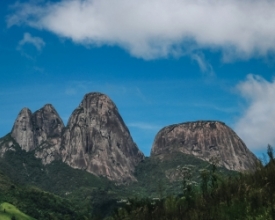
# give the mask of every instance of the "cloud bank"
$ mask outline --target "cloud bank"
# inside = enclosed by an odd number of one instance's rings
[[[275,50],[275,15],[274,11],[275,5],[275,0],[263,0],[259,1],[253,0],[181,0],[100,0],[63,0],[56,2],[47,2],[43,1],[31,1],[27,3],[18,3],[13,6],[14,13],[7,17],[7,25],[10,27],[14,25],[27,25],[31,27],[50,31],[61,37],[68,38],[77,43],[92,46],[111,45],[118,46],[126,50],[133,56],[145,59],[152,59],[170,56],[180,56],[194,50],[211,48],[221,50],[225,59],[236,58],[248,58],[252,56],[263,56]]]
[[[248,107],[244,114],[235,125],[235,130],[237,133],[244,141],[249,148],[254,150],[261,149],[266,149],[268,143],[274,146],[275,142],[275,103],[274,99],[275,95],[275,79],[271,82],[266,81],[265,79],[259,76],[250,74],[245,81],[240,83],[237,87],[238,90],[242,96],[242,97],[246,99],[248,103]]]

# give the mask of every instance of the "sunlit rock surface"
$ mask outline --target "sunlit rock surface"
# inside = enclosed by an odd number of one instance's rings
[[[256,158],[254,154],[250,152],[244,143],[233,130],[221,122],[215,121],[198,121],[194,122],[190,122],[167,126],[160,130],[156,136],[153,145],[151,152],[151,156],[156,156],[162,159],[166,155],[172,152],[179,152],[187,154],[191,154],[203,160],[208,161],[213,158],[218,160],[220,165],[222,165],[231,170],[241,171],[253,169],[255,164]]]
[[[35,147],[34,142],[34,135],[33,131],[32,112],[27,108],[23,108],[18,115],[16,120],[12,129],[11,136],[13,137],[23,150],[27,151],[34,150]]]
[[[75,109],[70,118],[62,139],[62,160],[69,165],[75,168],[83,169],[94,174],[107,177],[112,180],[122,182],[135,180],[133,174],[135,166],[145,157],[133,141],[128,129],[124,123],[114,103],[107,96],[100,93],[91,93],[86,95],[85,95],[79,107]]]

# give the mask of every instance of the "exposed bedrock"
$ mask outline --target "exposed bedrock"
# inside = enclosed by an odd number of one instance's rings
[[[135,180],[133,174],[135,166],[144,158],[143,154],[134,143],[129,131],[122,119],[117,108],[110,98],[103,94],[99,93],[88,93],[84,98],[78,108],[74,110],[70,118],[62,139],[62,157],[64,162],[75,168],[84,169],[89,172],[93,173],[97,175],[105,176],[110,179],[121,182]]]
[[[218,159],[220,164],[231,170],[241,171],[245,170],[249,170],[253,168],[256,160],[257,160],[254,154],[248,149],[244,143],[233,130],[223,123],[216,121],[196,121],[194,122],[190,122],[167,126],[160,130],[156,136],[153,145],[151,152],[151,156],[156,156],[162,159],[166,155],[172,152],[179,152],[187,154],[191,154],[203,160],[208,161],[212,158]]]

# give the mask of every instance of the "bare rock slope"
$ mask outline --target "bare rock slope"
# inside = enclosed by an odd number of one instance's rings
[[[33,113],[27,108],[21,110],[15,122],[11,132],[11,136],[19,145],[25,151],[33,151],[35,156],[41,159],[43,164],[48,164],[56,160],[61,160],[74,168],[82,169],[99,176],[104,176],[112,180],[119,182],[124,182],[136,180],[133,174],[136,165],[144,159],[144,155],[138,148],[134,142],[114,103],[106,95],[99,93],[90,93],[85,95],[83,100],[77,109],[75,109],[70,118],[67,126],[65,127],[60,117],[52,105],[48,104],[37,111]],[[8,143],[1,143],[0,156],[9,150],[14,150],[12,141]]]
[[[113,180],[123,181],[134,180],[133,172],[135,167],[144,157],[143,153],[139,151],[120,115],[116,106],[107,96],[100,93],[91,93],[86,95],[78,108],[74,110],[70,118],[62,139],[62,157],[64,162],[75,168],[84,169],[97,175],[101,175]]]
[[[16,120],[12,129],[11,136],[13,137],[23,150],[30,151],[35,151],[35,156],[42,159],[43,164],[48,164],[55,160],[60,158],[59,150],[61,143],[61,136],[64,125],[62,120],[52,105],[46,104],[44,107],[33,113],[27,108],[23,108],[20,112]]]
[[[165,127],[159,131],[155,138],[151,152],[151,156],[156,156],[160,158],[164,158],[166,154],[178,152],[193,155],[203,160],[208,161],[212,158],[217,158],[220,164],[231,170],[242,171],[252,169],[257,159],[249,150],[244,143],[233,130],[221,122],[215,121],[198,121],[194,122],[190,122],[173,125]]]

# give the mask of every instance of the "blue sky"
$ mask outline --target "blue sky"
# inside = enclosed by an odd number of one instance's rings
[[[130,0],[97,0],[21,1],[5,0],[0,2],[0,89],[0,137],[11,131],[14,122],[20,110],[24,107],[28,107],[34,112],[47,103],[52,103],[66,124],[71,113],[79,104],[86,93],[95,91],[105,93],[114,101],[139,148],[148,156],[155,136],[162,127],[177,123],[199,120],[221,120],[234,129],[252,151],[259,156],[265,151],[268,143],[275,146],[275,104],[274,100],[275,90],[275,28],[275,1],[265,0],[260,1],[214,0]]]

